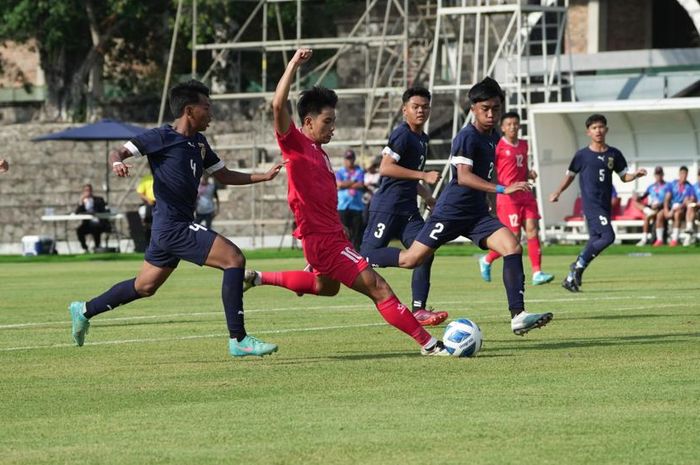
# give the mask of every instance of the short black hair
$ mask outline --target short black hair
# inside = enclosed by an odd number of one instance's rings
[[[303,124],[304,118],[308,115],[318,115],[327,107],[335,108],[338,100],[338,96],[333,90],[318,86],[315,86],[310,89],[305,90],[301,92],[297,105],[297,109],[301,123]]]
[[[511,119],[511,118],[515,119],[519,122],[520,121],[520,117],[518,113],[514,111],[509,111],[511,112],[506,112],[501,118],[501,124],[507,119]]]
[[[483,78],[483,80],[476,84],[469,90],[468,97],[470,105],[471,105],[497,97],[504,103],[505,95],[497,81],[489,77]]]
[[[173,116],[177,118],[183,115],[184,108],[188,105],[192,105],[200,102],[200,95],[203,95],[208,98],[210,94],[210,89],[200,81],[194,80],[189,80],[189,81],[177,84],[170,89],[169,94],[169,98],[170,108]]]
[[[684,165],[679,168],[679,172],[681,171],[685,171],[687,173],[689,171],[687,167],[687,166]]]
[[[586,128],[589,128],[592,124],[597,123],[601,123],[606,126],[607,126],[607,120],[605,116],[601,114],[591,114],[586,120],[585,123]]]
[[[429,102],[431,99],[431,94],[427,88],[421,87],[410,87],[403,93],[402,97],[402,101],[404,104],[408,102],[411,97],[416,96],[425,97]]]

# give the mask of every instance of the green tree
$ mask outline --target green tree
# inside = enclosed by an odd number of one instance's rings
[[[50,119],[73,120],[90,118],[96,114],[99,103],[103,97],[103,79],[105,75],[105,63],[117,58],[130,65],[118,69],[124,73],[141,73],[146,66],[163,62],[163,47],[167,48],[170,25],[167,18],[175,11],[171,0],[99,0],[18,0],[0,2],[0,40],[26,41],[32,38],[36,39],[42,68],[45,74],[48,96],[45,107],[46,114]],[[130,44],[140,44],[136,48]]]

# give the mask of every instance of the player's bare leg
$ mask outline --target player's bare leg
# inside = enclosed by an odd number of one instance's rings
[[[223,270],[222,293],[222,298],[229,335],[229,352],[232,356],[237,357],[252,355],[262,356],[276,352],[278,348],[276,344],[267,343],[247,334],[244,325],[243,294],[243,283],[246,259],[240,249],[230,241],[218,234],[213,243],[205,262],[207,266]]]
[[[524,275],[522,261],[522,247],[514,234],[507,228],[503,227],[492,234],[486,240],[486,246],[490,249],[495,251],[503,256],[504,263],[503,268],[503,282],[506,289],[511,320],[511,329],[517,335],[523,335],[533,329],[545,326],[553,318],[553,314],[548,312],[536,314],[526,312],[524,304]]]

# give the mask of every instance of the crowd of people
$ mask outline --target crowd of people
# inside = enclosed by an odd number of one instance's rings
[[[688,168],[682,165],[678,170],[678,178],[670,182],[665,182],[663,167],[657,166],[654,171],[655,181],[641,194],[632,196],[632,200],[634,207],[643,214],[643,238],[636,244],[641,247],[650,243],[655,247],[662,246],[667,243],[671,248],[680,245],[680,232],[683,227],[684,231],[683,247],[693,245],[696,241],[697,235],[695,223],[699,213],[698,202],[700,198],[700,168],[697,174],[696,182],[693,186],[688,180]]]

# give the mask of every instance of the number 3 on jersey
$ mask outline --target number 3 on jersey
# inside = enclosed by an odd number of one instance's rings
[[[386,225],[383,223],[377,223],[376,229],[374,233],[374,235],[376,238],[380,238],[383,236]]]

